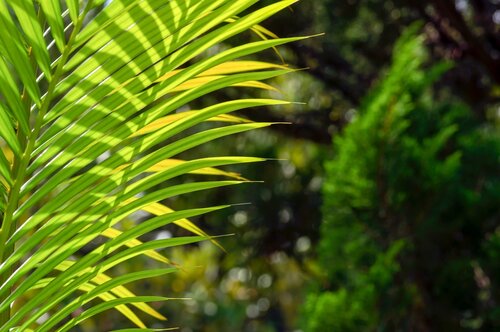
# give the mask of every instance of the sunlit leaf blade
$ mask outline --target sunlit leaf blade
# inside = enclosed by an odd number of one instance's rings
[[[4,186],[6,190],[7,186],[9,186],[9,188],[12,184],[11,171],[11,165],[5,154],[5,152],[7,148],[0,145],[0,181]]]
[[[4,213],[5,209],[6,199],[7,195],[7,191],[4,181],[3,183],[1,176],[0,178],[0,213]]]
[[[166,264],[170,264],[170,261],[165,257],[159,253],[155,251],[149,251],[145,253],[145,256]],[[116,238],[116,237],[121,235],[122,233],[121,231],[111,227],[101,233],[101,235],[107,237],[111,239]],[[134,247],[142,244],[142,242],[136,239],[131,239],[125,243],[125,246],[130,247]]]
[[[90,297],[101,294],[109,290],[114,295],[122,298],[135,296],[135,294],[122,285],[133,281],[147,278],[151,278],[164,275],[168,273],[176,272],[178,268],[169,268],[171,269],[155,270],[149,270],[125,274],[125,275],[112,278],[104,274],[99,274],[92,280],[98,287],[94,293],[90,292],[86,295]],[[133,305],[145,313],[159,320],[167,320],[167,318],[150,306],[140,302]]]
[[[38,86],[36,83],[35,74],[32,70],[32,67],[28,57],[27,50],[24,48],[21,36],[10,14],[8,7],[4,1],[0,1],[0,31],[9,33],[10,35],[7,39],[4,35],[0,40],[0,51],[5,58],[12,64],[24,85],[25,88],[35,104],[40,105],[40,91]]]
[[[68,8],[71,19],[73,22],[77,22],[79,15],[79,1],[77,0],[67,0],[65,1]]]
[[[241,174],[233,172],[224,171],[224,170],[212,167],[207,167],[209,168],[204,168],[200,169],[190,172],[190,174],[207,175],[211,175],[222,176],[239,180],[247,180],[241,176]],[[148,169],[148,171],[153,172],[159,172],[164,170],[181,164],[185,162],[184,160],[174,159],[166,159],[156,164]]]
[[[59,0],[39,0],[40,5],[50,28],[51,33],[58,48],[62,52],[64,49],[65,42],[64,29],[64,23],[62,17],[62,13],[60,4]]]
[[[21,147],[15,133],[13,123],[3,105],[0,102],[0,137],[4,139],[5,141],[10,147],[16,156],[20,156],[22,152]]]
[[[2,56],[0,56],[0,93],[5,97],[8,107],[6,110],[16,119],[19,127],[23,132],[24,135],[26,135],[30,132],[28,121],[28,117],[23,105],[19,91],[14,78],[8,68],[7,64]]]
[[[49,56],[43,35],[42,27],[40,25],[37,19],[37,15],[32,1],[28,0],[7,0],[15,12],[21,27],[21,28],[26,36],[27,41],[31,47],[35,58],[40,68],[48,79],[51,79],[50,63]]]
[[[205,237],[210,239],[213,243],[224,251],[224,249],[217,241],[213,239],[205,232],[188,219],[183,218],[175,221],[173,223],[184,229],[194,234]],[[157,216],[162,216],[173,212],[175,211],[160,203],[153,203],[144,207],[143,206],[143,210]]]
[[[184,91],[196,88],[212,82],[216,80],[225,77],[221,75],[214,76],[210,76],[198,77],[185,82],[174,88],[169,91],[169,93],[172,93]],[[247,81],[245,82],[237,83],[232,86],[246,87],[250,87],[259,88],[265,90],[272,90],[277,91],[274,87],[264,83],[256,81]]]
[[[77,317],[72,319],[67,323],[60,329],[57,331],[68,331],[76,325],[89,318],[104,311],[114,308],[119,305],[124,304],[128,304],[142,302],[160,302],[169,300],[169,298],[156,296],[135,296],[137,297],[124,298],[120,298],[101,303],[85,311]]]
[[[144,127],[131,135],[133,137],[143,135],[157,130],[176,121],[189,117],[193,115],[199,111],[184,111],[184,112],[172,114],[161,118]],[[219,115],[208,119],[205,121],[214,121],[238,123],[251,123],[252,121],[241,117],[230,115]]]
[[[241,72],[256,71],[260,70],[277,69],[287,69],[286,66],[269,63],[265,62],[257,61],[230,61],[214,67],[205,71],[201,76],[223,75]]]

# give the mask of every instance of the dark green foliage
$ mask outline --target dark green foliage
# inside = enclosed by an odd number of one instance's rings
[[[354,120],[334,142],[334,159],[326,164],[327,178],[324,185],[323,221],[319,246],[319,265],[326,275],[314,294],[310,294],[304,310],[305,331],[309,332],[322,331],[450,331],[479,329],[487,332],[500,327],[498,281],[500,252],[498,203],[500,199],[500,178],[498,161],[500,140],[492,127],[476,119],[468,107],[444,96],[434,96],[431,86],[449,66],[445,64],[426,69],[427,57],[422,37],[415,35],[415,26],[401,37],[395,48],[392,66],[385,77],[364,101]]]

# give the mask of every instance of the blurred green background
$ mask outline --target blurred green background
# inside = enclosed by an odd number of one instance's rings
[[[500,331],[500,134],[498,129],[500,110],[500,2],[496,0],[303,0],[264,25],[279,36],[326,34],[278,49],[286,64],[302,70],[269,83],[279,90],[259,94],[306,103],[271,109],[253,109],[241,115],[259,121],[293,122],[219,141],[189,153],[198,157],[216,155],[249,155],[270,158],[267,162],[232,169],[257,183],[178,198],[165,203],[178,209],[196,206],[248,203],[193,220],[211,235],[229,235],[219,239],[226,252],[209,243],[164,252],[183,268],[180,273],[134,286],[139,294],[164,294],[182,300],[171,300],[158,309],[170,319],[163,327],[178,327],[181,332],[208,331],[279,331]],[[83,331],[109,330],[127,324],[118,314],[108,313],[82,326]],[[198,102],[202,105],[256,92],[237,88],[219,92]],[[166,228],[152,235],[158,238],[184,234],[175,228]],[[157,263],[137,259],[122,268],[138,269]],[[282,62],[276,52],[263,53],[262,60]],[[131,225],[145,216],[135,215]],[[247,39],[259,38],[248,33]]]

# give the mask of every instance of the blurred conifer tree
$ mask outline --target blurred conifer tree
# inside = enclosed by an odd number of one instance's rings
[[[320,269],[324,275],[316,290],[310,293],[304,311],[305,331],[448,331],[471,330],[493,331],[500,328],[499,277],[500,236],[498,203],[500,199],[500,175],[498,171],[500,141],[496,129],[478,120],[468,107],[449,98],[437,95],[432,90],[433,84],[449,66],[443,63],[427,68],[428,56],[423,45],[423,37],[416,34],[414,25],[396,43],[392,65],[382,81],[363,102],[354,120],[334,142],[334,158],[326,164],[327,178],[324,185],[323,221],[318,252]]]

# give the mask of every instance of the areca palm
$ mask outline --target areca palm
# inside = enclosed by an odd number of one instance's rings
[[[183,160],[173,159],[179,153],[225,136],[271,125],[267,123],[252,123],[228,113],[252,107],[286,104],[288,102],[271,99],[239,99],[206,106],[198,110],[178,112],[191,102],[214,91],[235,86],[270,88],[262,81],[291,71],[284,66],[240,59],[298,38],[277,38],[259,25],[261,21],[292,4],[297,0],[278,1],[268,6],[247,10],[259,0],[102,0],[76,0],[0,0],[0,189],[0,213],[2,220],[0,239],[0,331],[67,331],[92,316],[109,309],[117,309],[139,328],[147,330],[136,311],[141,311],[161,320],[165,318],[147,303],[167,299],[159,296],[139,296],[126,289],[127,283],[175,272],[176,268],[157,249],[213,239],[187,219],[227,207],[195,207],[177,212],[161,203],[167,198],[196,191],[239,184],[246,180],[218,168],[225,165],[262,161],[258,158],[225,156]],[[112,273],[114,266],[139,255],[144,255],[166,264],[162,269],[139,271],[117,276]],[[192,232],[193,236],[140,242],[140,236],[173,222]],[[215,55],[206,56],[220,42],[250,29],[262,39],[239,46],[222,48]],[[160,186],[164,182],[189,173],[220,175],[227,179]],[[146,211],[152,217],[129,229],[120,229],[120,222],[136,211]],[[183,135],[189,128],[210,120],[217,126]],[[19,305],[26,295],[30,300]],[[72,315],[79,308],[80,315]]]

